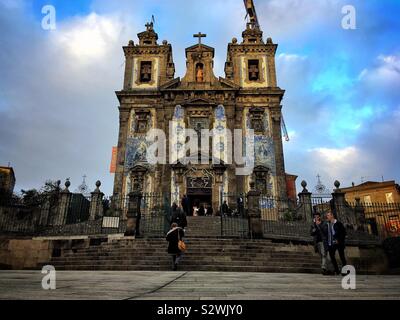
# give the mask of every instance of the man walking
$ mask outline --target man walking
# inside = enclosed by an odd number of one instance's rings
[[[311,225],[310,232],[311,236],[313,236],[314,240],[314,242],[315,252],[319,254],[321,258],[321,266],[323,276],[328,274],[327,267],[327,244],[325,234],[323,229],[327,227],[325,223],[321,221],[321,217],[319,212],[315,212],[314,217],[313,224]]]
[[[342,268],[347,264],[345,256],[345,244],[346,230],[343,224],[334,217],[332,211],[328,211],[326,216],[327,220],[327,229],[326,233],[328,248],[330,259],[334,267],[335,273],[340,274],[341,273],[338,266],[335,256],[337,250],[342,263]]]
[[[173,223],[177,223],[179,227],[183,229],[187,227],[187,220],[186,215],[182,208],[182,206],[176,206],[176,208],[174,212],[173,210],[171,222]],[[175,202],[174,204],[176,205]]]

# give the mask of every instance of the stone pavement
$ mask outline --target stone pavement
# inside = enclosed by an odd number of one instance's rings
[[[337,277],[307,274],[257,273],[201,272],[104,271],[58,271],[56,280],[57,290],[43,290],[41,286],[42,276],[41,271],[0,271],[0,299],[109,299],[156,300],[185,299],[193,300],[208,299],[237,300],[271,299],[400,299],[400,276],[379,276],[363,275],[357,276],[357,290],[344,290],[341,286],[341,277]]]

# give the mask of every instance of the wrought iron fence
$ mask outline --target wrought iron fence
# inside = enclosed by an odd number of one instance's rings
[[[305,202],[300,199],[294,201],[261,195],[259,201],[262,222],[265,238],[272,238],[310,240],[309,230],[313,217],[313,212],[320,212],[323,216],[329,210],[333,210],[339,220],[344,223],[348,231],[348,239],[353,240],[374,241],[381,239],[400,236],[400,203],[364,203],[356,202],[352,203],[344,202],[339,204],[326,197],[312,197],[309,202]],[[126,197],[105,199],[103,216],[92,221],[88,220],[86,199],[79,205],[69,211],[76,210],[79,214],[73,215],[74,219],[67,219],[67,224],[58,226],[49,226],[46,222],[50,221],[42,218],[41,208],[31,208],[16,205],[7,207],[0,207],[0,233],[14,233],[24,235],[97,235],[120,233],[126,232],[126,221],[129,199]],[[149,193],[142,196],[140,204],[139,229],[139,236],[146,237],[163,237],[169,229],[171,216],[170,196],[160,193]],[[220,208],[214,212],[220,215],[221,221],[221,237],[247,238],[251,233],[248,218],[248,206],[246,194],[223,193],[220,198]],[[123,210],[114,210],[116,203],[124,203]]]
[[[249,238],[250,235],[249,222],[248,218],[246,218],[238,216],[230,216],[232,217],[222,215],[221,218],[221,237],[234,238]]]

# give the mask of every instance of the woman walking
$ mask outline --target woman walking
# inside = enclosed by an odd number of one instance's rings
[[[170,231],[166,234],[166,239],[169,243],[168,248],[168,253],[172,256],[173,264],[173,270],[176,271],[178,267],[178,264],[182,257],[182,253],[178,246],[179,241],[184,237],[184,231],[182,228],[178,227],[178,223],[172,223]]]

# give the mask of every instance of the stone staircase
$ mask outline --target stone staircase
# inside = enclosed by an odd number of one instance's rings
[[[219,217],[188,217],[188,226],[186,230],[185,239],[187,250],[179,267],[181,271],[222,271],[255,272],[306,273],[320,273],[320,257],[314,253],[313,246],[304,244],[291,244],[267,240],[244,239],[234,238],[221,238],[221,221]],[[167,251],[168,244],[164,238],[126,238],[121,234],[112,236],[94,237],[84,240],[76,240],[56,251],[57,257],[53,257],[51,261],[38,265],[39,269],[46,264],[54,265],[57,270],[114,270],[167,271],[172,269],[172,260]],[[349,259],[350,264],[356,265],[358,274],[375,272],[369,268],[369,261]]]
[[[319,259],[308,246],[294,246],[274,243],[266,240],[259,240],[196,238],[186,238],[188,248],[178,270],[189,271],[224,271],[253,272],[316,273],[320,272]],[[172,264],[171,257],[166,253],[167,243],[164,239],[120,239],[102,243],[98,245],[80,249],[65,251],[61,257],[52,258],[49,264],[54,265],[57,270],[151,270],[164,271],[171,270]]]

